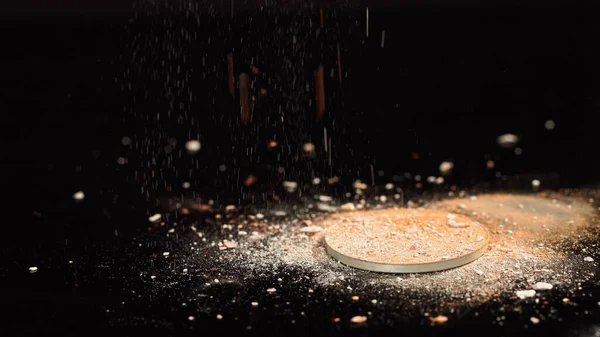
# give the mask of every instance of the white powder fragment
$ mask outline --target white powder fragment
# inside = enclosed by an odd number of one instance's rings
[[[553,288],[553,285],[549,283],[543,282],[538,282],[532,286],[533,289],[538,290],[549,290]]]
[[[515,293],[518,298],[522,299],[529,298],[535,296],[536,292],[535,290],[523,290],[521,291],[516,291]]]
[[[83,191],[79,191],[73,194],[73,199],[77,201],[80,201],[84,200],[85,196],[85,195]]]
[[[171,254],[169,252],[163,252],[163,256],[167,257]]]
[[[324,202],[328,202],[332,201],[332,197],[324,195],[321,195],[318,197],[320,201]]]
[[[258,218],[259,220],[264,218],[264,215],[261,213],[257,213],[256,216],[257,220]]]
[[[185,145],[186,150],[191,154],[194,154],[198,152],[201,148],[201,143],[197,140],[189,140]]]
[[[276,292],[276,289],[275,288],[269,288],[266,290],[268,293],[272,293]]]
[[[190,321],[194,321],[195,319],[195,317],[193,316],[188,316],[188,320]]]
[[[34,266],[28,268],[29,273],[36,273],[38,270],[38,268]]]
[[[260,304],[257,302],[251,302],[251,305],[254,307],[256,307]]]
[[[350,202],[351,203],[347,203],[340,206],[340,209],[346,211],[351,211],[356,210],[356,208],[354,204]]]
[[[222,320],[223,318],[224,317],[220,314],[217,314],[216,317],[217,320]]]
[[[157,213],[153,215],[148,218],[149,221],[155,223],[160,221],[162,217],[163,216],[159,213]]]
[[[320,232],[322,231],[322,227],[318,226],[308,226],[300,229],[301,232],[306,233],[315,233]]]
[[[537,324],[540,323],[540,319],[539,319],[535,317],[531,317],[530,320],[533,324]]]
[[[305,143],[303,146],[303,151],[308,153],[313,152],[315,151],[315,147],[314,144],[310,143]]]
[[[291,193],[295,191],[296,190],[298,186],[297,182],[293,181],[284,181],[283,184],[283,186],[286,190],[287,191]]]
[[[586,262],[592,262],[595,260],[591,257],[585,257],[584,260]]]

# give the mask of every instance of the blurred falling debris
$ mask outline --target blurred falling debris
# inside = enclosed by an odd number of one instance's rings
[[[228,72],[228,87],[230,95],[233,97],[235,96],[234,81],[234,66],[233,53],[231,52],[227,54]]]
[[[250,121],[251,117],[250,103],[249,82],[249,77],[246,73],[242,73],[239,77],[240,102],[240,115],[242,123],[245,124]]]
[[[315,81],[316,99],[315,97],[317,116],[317,120],[321,120],[325,112],[325,99],[324,76],[324,69],[322,64],[320,64],[315,72]]]

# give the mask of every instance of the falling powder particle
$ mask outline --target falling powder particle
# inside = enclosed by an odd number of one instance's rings
[[[547,120],[544,125],[545,129],[550,131],[554,129],[555,127],[555,122],[552,120]]]
[[[186,141],[185,147],[187,151],[191,154],[194,154],[198,152],[201,148],[201,143],[197,140],[191,140],[187,142]]]
[[[308,153],[316,151],[315,150],[315,146],[311,143],[305,143],[303,146],[303,151]]]
[[[126,136],[122,137],[121,141],[122,145],[127,146],[129,146],[131,143],[131,138],[130,138]]]
[[[443,324],[447,322],[448,321],[448,317],[443,315],[439,315],[435,317],[430,317],[430,320],[432,324]]]
[[[540,319],[539,319],[535,317],[531,317],[530,320],[533,324],[537,324],[540,323]]]
[[[439,167],[439,170],[442,175],[446,175],[450,174],[454,166],[453,162],[445,161],[441,163]]]
[[[161,214],[157,213],[153,215],[148,218],[149,221],[155,223],[161,220],[162,216]]]
[[[359,297],[357,296],[352,296],[352,300],[354,301],[358,301],[359,299]]]
[[[298,186],[297,182],[291,181],[285,181],[284,180],[283,185],[286,190],[287,191],[291,193],[295,191],[296,190]]]
[[[188,320],[190,321],[194,321],[195,319],[195,317],[193,316],[188,316]]]
[[[34,266],[28,268],[29,273],[36,273],[38,270],[38,268]]]
[[[185,189],[187,189],[192,185],[188,182],[184,182],[182,185],[182,187]]]
[[[519,141],[519,137],[513,134],[505,134],[498,137],[497,140],[498,145],[504,148],[511,148],[515,146],[518,142]]]
[[[254,307],[256,307],[260,304],[257,302],[251,302],[251,305]]]
[[[268,293],[272,293],[276,292],[276,289],[274,288],[268,288],[267,291]]]
[[[80,201],[84,200],[85,196],[85,195],[83,191],[79,191],[73,194],[73,199],[77,201]]]
[[[224,317],[220,314],[217,314],[216,317],[217,320],[222,320],[223,318]]]
[[[521,291],[516,291],[515,294],[518,298],[523,299],[529,298],[535,296],[536,292],[535,290],[523,290]]]
[[[532,187],[536,188],[540,186],[541,184],[541,182],[539,180],[535,179],[533,181],[532,179],[531,185],[532,183]]]
[[[595,260],[591,257],[585,257],[584,260],[586,262],[592,262]]]
[[[367,321],[367,316],[355,316],[350,319],[350,323],[361,324]]]

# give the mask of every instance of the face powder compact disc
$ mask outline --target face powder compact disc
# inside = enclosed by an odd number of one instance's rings
[[[419,209],[388,209],[386,210],[360,211],[348,213],[341,213],[327,220],[330,224],[327,228],[324,239],[327,252],[334,258],[348,266],[371,271],[391,273],[419,273],[439,271],[458,267],[473,261],[482,256],[486,250],[489,238],[487,229],[479,223],[464,216],[439,210]]]

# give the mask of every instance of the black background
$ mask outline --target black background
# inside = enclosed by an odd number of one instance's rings
[[[372,38],[362,38],[363,27],[354,27],[340,39],[344,52],[343,64],[350,74],[341,86],[336,84],[337,76],[325,83],[330,97],[327,124],[335,120],[344,131],[333,135],[339,150],[334,159],[334,171],[326,164],[310,166],[315,175],[325,177],[336,171],[347,183],[358,178],[369,181],[371,165],[386,173],[376,183],[384,183],[405,172],[436,176],[440,161],[452,159],[456,169],[449,182],[463,186],[484,183],[497,184],[496,170],[510,176],[555,177],[550,187],[578,187],[596,184],[600,165],[597,155],[600,97],[598,93],[598,12],[592,8],[528,3],[513,7],[462,3],[393,5],[369,2]],[[130,172],[115,169],[121,137],[136,129],[136,119],[123,113],[122,106],[132,102],[113,80],[122,81],[123,60],[118,57],[126,53],[132,32],[146,34],[157,18],[143,18],[131,24],[132,8],[120,2],[73,2],[55,6],[12,1],[3,5],[0,26],[3,47],[0,56],[0,121],[2,129],[2,182],[7,200],[7,231],[4,248],[5,301],[12,306],[22,305],[12,318],[35,312],[37,325],[29,331],[69,331],[67,323],[94,322],[82,315],[96,313],[96,306],[93,297],[111,298],[112,289],[88,287],[88,294],[65,295],[69,285],[50,276],[41,300],[49,306],[39,306],[40,293],[29,293],[39,283],[24,283],[23,271],[41,256],[61,260],[67,255],[92,256],[103,253],[98,246],[108,242],[117,252],[120,243],[111,242],[114,228],[121,230],[123,243],[142,231],[150,202],[138,193],[140,182],[128,180]],[[204,146],[227,146],[230,139],[219,134],[245,132],[240,125],[211,125],[208,121],[222,112],[236,117],[236,106],[226,98],[226,82],[217,93],[219,105],[208,115],[197,113],[208,136]],[[213,151],[205,156],[206,167],[198,179],[209,192],[222,189],[224,182],[210,172],[224,160],[231,160],[236,154]],[[342,26],[364,16],[364,3],[347,5],[325,3],[326,12],[337,11]],[[264,17],[253,4],[245,4],[235,16],[233,34],[244,35],[243,22],[253,15],[259,24]],[[506,132],[520,135],[522,156],[496,146],[496,137]],[[322,40],[314,39],[315,56],[306,61],[312,67],[322,60],[328,70],[335,65],[333,57],[322,51]],[[289,132],[300,140],[321,133],[321,126],[307,122]],[[73,206],[71,193],[84,188],[87,197],[85,206]],[[232,47],[226,43],[216,49],[197,46],[217,59]],[[318,21],[318,10],[287,2],[286,8],[303,7],[302,15],[311,15]],[[221,197],[239,201],[238,188],[224,189]],[[72,313],[83,307],[78,320],[59,313],[66,307]],[[296,121],[311,121],[315,110],[307,110],[305,115],[295,115]],[[553,131],[544,130],[544,122],[550,118],[557,123]],[[486,170],[486,157],[496,160],[495,170]],[[266,63],[260,67],[270,74],[281,70]],[[385,48],[380,48],[380,30],[386,30]],[[226,5],[215,6],[225,12],[219,22],[228,22]],[[299,180],[313,175],[290,170]],[[260,169],[248,164],[244,169],[248,174]],[[197,82],[200,89],[210,88],[212,83]],[[215,26],[203,32],[208,35],[222,28]],[[281,20],[295,21],[289,14],[281,14]],[[175,24],[185,25],[185,18],[174,18]],[[31,215],[34,211],[43,213],[42,219]],[[420,154],[419,161],[412,158],[414,151]],[[92,271],[87,278],[102,277]],[[269,54],[268,49],[249,52]],[[83,173],[77,173],[76,166],[83,165]],[[229,176],[226,183],[240,183]],[[172,132],[186,134],[186,128]]]

